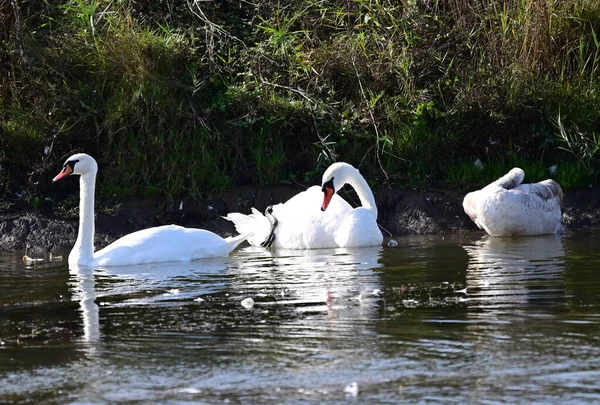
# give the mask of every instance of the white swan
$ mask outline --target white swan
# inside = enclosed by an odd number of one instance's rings
[[[521,168],[513,168],[509,173],[492,183],[481,189],[467,194],[463,201],[463,207],[465,212],[475,223],[479,228],[484,229],[490,236],[529,235],[552,234],[563,231],[561,209],[561,203],[563,195],[562,189],[556,181],[548,179],[538,183],[530,184],[521,184],[525,175]]]
[[[175,261],[188,261],[207,257],[226,256],[242,242],[247,238],[248,234],[241,235],[224,239],[208,230],[186,228],[174,225],[169,225],[145,229],[126,235],[99,251],[94,252],[94,200],[96,176],[98,168],[96,161],[90,156],[86,154],[75,154],[67,159],[62,170],[53,180],[54,182],[69,175],[74,174],[80,175],[80,185],[79,230],[75,244],[69,255],[68,262],[70,266],[82,265],[89,266],[116,266]]]
[[[275,248],[296,249],[308,249],[345,247],[361,247],[382,245],[383,238],[376,221],[378,213],[373,194],[366,181],[357,169],[346,163],[339,162],[331,165],[324,173],[321,187],[314,186],[296,195],[285,203],[278,204],[267,210],[266,216],[254,209],[252,214],[229,213],[225,218],[233,222],[238,232],[243,233],[254,231],[254,235],[247,239],[252,246],[263,246],[273,244]],[[342,198],[334,193],[347,183],[355,189],[362,206],[354,209]]]

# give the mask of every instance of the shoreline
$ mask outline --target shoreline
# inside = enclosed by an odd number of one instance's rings
[[[286,186],[256,187],[243,186],[202,200],[182,199],[171,201],[156,197],[129,197],[116,204],[100,197],[96,202],[96,228],[95,245],[98,250],[126,234],[149,227],[170,224],[206,229],[223,236],[235,235],[233,224],[221,217],[230,212],[248,212],[251,206],[263,211],[268,205],[286,201],[298,192],[303,191],[302,187]],[[418,191],[397,189],[373,190],[379,213],[378,222],[383,230],[384,237],[414,235],[447,234],[477,231],[485,234],[484,230],[479,230],[462,209],[462,200],[466,192],[454,189]],[[71,248],[77,236],[78,209],[61,212],[58,207],[47,205],[37,210],[17,210],[0,214],[0,249],[13,251],[66,250]],[[600,225],[600,186],[565,192],[562,206],[565,231]],[[341,193],[353,206],[359,200],[352,193]]]

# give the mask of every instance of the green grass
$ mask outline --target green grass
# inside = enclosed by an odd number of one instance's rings
[[[569,160],[561,161],[549,166],[538,162],[526,161],[514,158],[503,161],[485,161],[478,165],[473,162],[461,162],[448,168],[446,179],[448,185],[452,187],[458,187],[465,190],[472,190],[481,188],[501,177],[514,167],[518,167],[524,170],[525,174],[524,183],[538,182],[547,179],[553,179],[560,183],[563,190],[567,190],[587,187],[598,183],[598,174],[589,171],[577,161]]]
[[[491,161],[489,160],[473,162],[461,162],[454,166],[449,167],[447,175],[448,184],[454,187],[460,187],[466,189],[471,189],[480,188],[496,180],[507,173],[514,167],[518,167],[524,170],[525,174],[524,183],[538,182],[545,179],[554,177],[549,168],[539,162],[535,162],[523,160],[516,157],[510,157],[501,161],[495,160]]]
[[[10,24],[0,24],[0,61],[9,73],[0,77],[0,157],[4,190],[26,189],[34,194],[46,191],[48,174],[74,151],[87,151],[103,163],[100,191],[109,194],[207,195],[243,183],[269,185],[290,180],[314,184],[328,164],[337,159],[357,165],[373,185],[426,186],[443,183],[467,189],[488,183],[516,164],[526,171],[528,182],[548,178],[548,167],[558,163],[557,179],[567,189],[597,183],[600,97],[600,5],[590,0],[457,2],[401,2],[385,0],[226,3],[222,8],[218,2],[71,0],[59,4],[43,1],[21,2],[24,60],[18,56],[19,43]],[[485,162],[483,171],[473,167],[476,158]],[[49,144],[53,147],[48,157],[42,153]]]

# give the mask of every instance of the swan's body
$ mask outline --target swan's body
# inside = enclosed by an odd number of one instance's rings
[[[539,183],[523,184],[524,172],[518,168],[513,168],[509,173],[482,189],[467,194],[463,201],[463,207],[466,213],[475,223],[479,228],[484,229],[490,236],[529,235],[552,234],[563,231],[561,208],[561,203],[563,194],[560,185],[553,180],[545,180]]]
[[[127,235],[98,251],[94,253],[94,200],[97,165],[95,161],[91,156],[84,154],[77,154],[68,158],[60,174],[55,177],[53,182],[71,174],[80,174],[80,208],[79,229],[76,241],[68,260],[70,266],[80,265],[89,266],[117,266],[175,261],[189,261],[200,258],[226,256],[242,242],[246,239],[247,235],[242,235],[224,239],[208,230],[186,228],[174,225],[169,225],[145,229]]]
[[[335,163],[329,167],[323,176],[323,187],[314,186],[296,195],[285,203],[274,205],[270,214],[278,221],[274,233],[273,246],[277,248],[294,249],[306,249],[377,246],[382,244],[383,238],[377,224],[377,209],[373,195],[367,183],[358,170],[346,163]],[[225,218],[233,222],[238,232],[243,233],[254,231],[254,235],[247,239],[252,246],[259,246],[269,238],[272,224],[268,217],[253,209],[250,215],[231,213]],[[354,188],[361,202],[361,207],[353,208],[342,198],[334,193],[345,184],[349,184]]]

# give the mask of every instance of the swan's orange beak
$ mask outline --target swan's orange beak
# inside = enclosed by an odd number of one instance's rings
[[[73,168],[69,164],[65,164],[62,170],[58,175],[53,178],[53,182],[60,180],[60,179],[69,175],[73,172]]]
[[[323,189],[324,197],[321,209],[321,211],[325,211],[327,208],[334,194],[334,189],[330,187],[325,186]]]

